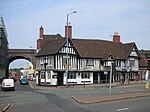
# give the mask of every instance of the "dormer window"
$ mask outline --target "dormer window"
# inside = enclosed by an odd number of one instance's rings
[[[121,67],[121,60],[116,60],[116,66]]]

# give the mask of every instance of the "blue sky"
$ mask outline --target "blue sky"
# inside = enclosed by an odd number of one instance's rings
[[[112,40],[112,36],[114,32],[119,32],[121,39],[122,43],[131,42],[135,42],[139,49],[149,49],[150,37],[150,0],[0,0],[0,14],[3,16],[7,30],[8,35],[9,47],[12,48],[30,48],[31,46],[36,49],[36,41],[39,36],[39,27],[42,25],[44,28],[44,34],[56,34],[58,33],[64,36],[64,27],[66,23],[66,14],[72,11],[76,10],[78,12],[69,16],[69,20],[73,27],[73,38],[95,39]]]

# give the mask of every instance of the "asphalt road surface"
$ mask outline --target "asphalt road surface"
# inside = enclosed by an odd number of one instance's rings
[[[150,97],[146,97],[134,99],[125,100],[106,102],[104,103],[88,104],[85,105],[76,103],[75,101],[70,98],[67,97],[67,94],[64,98],[64,94],[62,94],[60,90],[56,93],[54,92],[43,90],[34,90],[29,87],[29,85],[20,85],[18,81],[16,84],[16,91],[8,91],[4,92],[0,91],[0,103],[11,103],[12,105],[7,112],[150,112],[150,105],[149,107],[150,101]],[[67,91],[63,92],[66,93],[67,93]],[[71,91],[69,91],[70,93],[71,95]]]
[[[69,100],[70,99],[64,99],[52,93],[42,92],[44,91],[40,92],[35,90],[33,90],[28,86],[30,85],[20,85],[19,82],[16,82],[16,91],[8,91],[4,92],[0,91],[1,95],[0,103],[11,103],[12,105],[7,112],[92,112],[88,110],[83,108]]]

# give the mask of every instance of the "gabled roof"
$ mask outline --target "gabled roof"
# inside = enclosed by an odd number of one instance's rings
[[[80,56],[80,57],[85,58],[90,58],[107,59],[110,55],[114,58],[112,59],[126,59],[129,55],[132,49],[135,44],[136,43],[131,43],[123,44],[120,42],[121,43],[117,43],[110,41],[102,40],[78,39],[69,39],[70,42],[72,42],[76,49],[76,50]],[[41,56],[45,55],[56,54],[59,50],[64,44],[66,42],[66,38],[62,38],[64,37],[60,38],[55,38],[48,41],[43,45],[41,49],[36,55],[37,56]]]
[[[58,38],[56,37],[51,40],[47,41],[46,41],[42,47],[38,52],[36,55],[37,56],[42,56],[47,55],[56,54],[58,51],[66,41],[66,39],[64,38]]]

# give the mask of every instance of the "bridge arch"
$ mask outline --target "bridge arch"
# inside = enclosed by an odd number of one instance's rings
[[[9,49],[8,52],[8,61],[7,70],[7,74],[5,75],[8,75],[9,70],[9,66],[12,61],[19,59],[24,59],[30,61],[33,65],[34,70],[35,68],[35,58],[36,50],[34,49]]]
[[[8,65],[11,65],[9,64],[15,60],[20,59],[24,59],[30,61],[32,64],[30,57],[24,56],[16,56],[12,57],[10,57],[9,56]]]
[[[9,49],[8,52],[8,56],[9,54],[8,59],[9,59],[8,62],[8,67],[9,65],[12,61],[13,61],[17,59],[25,59],[31,62],[32,63],[34,68],[35,68],[35,56],[34,56],[36,52],[36,50],[34,49]]]

